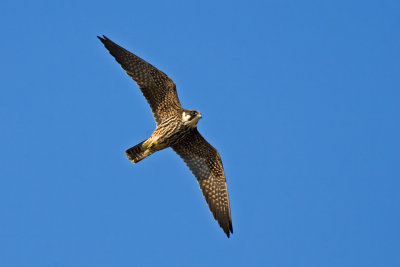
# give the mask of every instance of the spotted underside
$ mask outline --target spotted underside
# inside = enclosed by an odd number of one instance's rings
[[[111,54],[131,78],[136,82],[150,106],[154,116],[157,126],[151,137],[126,151],[127,158],[134,163],[139,162],[151,154],[161,149],[171,146],[176,153],[184,160],[197,179],[204,196],[214,217],[222,228],[228,237],[233,232],[230,209],[228,191],[221,159],[218,152],[201,136],[197,129],[197,123],[201,115],[200,113],[192,117],[184,111],[177,96],[176,87],[173,81],[164,73],[145,61],[111,41],[111,40],[104,36],[98,37]]]

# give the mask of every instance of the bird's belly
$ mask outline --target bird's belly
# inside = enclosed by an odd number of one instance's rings
[[[182,137],[186,135],[188,131],[188,127],[176,127],[172,128],[168,128],[170,129],[163,128],[159,128],[154,131],[151,137],[147,140],[145,145],[148,149],[152,149],[159,150],[168,147],[182,139]]]

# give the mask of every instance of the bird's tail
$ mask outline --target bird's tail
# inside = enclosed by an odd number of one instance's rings
[[[151,150],[144,145],[145,141],[142,142],[132,147],[125,151],[125,153],[128,158],[132,163],[136,163],[142,160],[148,156],[153,153]]]

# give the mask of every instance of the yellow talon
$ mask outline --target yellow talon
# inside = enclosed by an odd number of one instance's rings
[[[147,145],[147,149],[149,149],[154,146],[154,142],[152,141],[148,143],[150,144]]]

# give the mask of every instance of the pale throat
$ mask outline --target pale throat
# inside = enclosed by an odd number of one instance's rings
[[[190,114],[182,113],[182,120],[183,124],[188,126],[191,127],[196,127],[196,126],[198,122],[201,117],[202,116],[197,116],[190,120],[191,116]]]

